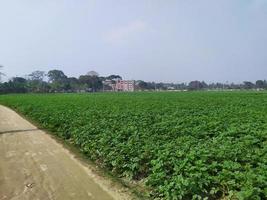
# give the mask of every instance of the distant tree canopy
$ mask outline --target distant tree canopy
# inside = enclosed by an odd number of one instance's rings
[[[0,91],[3,91],[7,93],[9,92],[10,93],[23,93],[27,92],[27,80],[25,78],[19,77],[15,77],[13,78],[9,81],[2,84],[1,85],[1,89]]]
[[[122,77],[119,75],[111,75],[107,77],[106,78],[106,79],[111,80],[122,80]]]
[[[69,92],[86,91],[90,91],[94,92],[98,91],[102,89],[102,81],[106,79],[105,77],[99,77],[97,72],[87,73],[90,75],[82,75],[79,79],[75,77],[67,77],[63,71],[55,69],[56,70],[50,70],[47,74],[43,71],[38,70],[31,73],[32,74],[27,75],[28,79],[21,77],[15,77],[4,83],[0,84],[0,93],[16,93],[35,92],[39,92],[43,93],[50,92]],[[48,81],[45,81],[46,76]]]
[[[45,91],[47,92],[49,90],[48,85],[45,81],[44,83],[44,79],[46,75],[44,71],[35,71],[28,75],[29,79],[28,80],[28,90],[30,90],[32,92],[41,92]]]
[[[66,75],[65,75],[63,71],[59,70],[53,70],[49,71],[47,75],[51,84],[50,84],[52,92],[53,91],[59,91],[57,92],[67,90],[69,87],[68,83],[68,79]]]
[[[148,89],[148,83],[144,81],[140,81],[138,84],[139,88],[142,89]]]
[[[79,79],[80,83],[81,83],[87,86],[87,88],[89,88],[94,92],[100,90],[103,86],[102,79],[97,76],[83,75],[79,77]]]
[[[188,86],[188,89],[191,90],[199,90],[207,88],[208,85],[203,81],[202,82],[195,80],[197,81],[191,81]]]
[[[27,82],[28,81],[24,78],[20,77],[14,77],[13,79],[12,77],[12,82],[15,84],[26,84]]]
[[[246,81],[244,81],[243,84],[244,84],[244,88],[247,89],[251,89],[255,87],[255,86],[252,82]]]
[[[262,88],[267,88],[267,81],[265,80],[257,80],[255,84],[257,88],[264,89]]]
[[[28,75],[30,78],[30,80],[38,81],[42,82],[44,79],[46,75],[47,74],[43,71],[37,71],[39,70],[35,71]]]
[[[80,75],[79,78],[73,77],[69,77],[63,73],[65,72],[55,69],[53,70],[49,70],[47,74],[43,71],[37,70],[33,72],[26,76],[28,78],[20,77],[12,77],[9,81],[2,83],[0,79],[0,94],[7,93],[22,93],[31,92],[38,93],[61,92],[94,92],[106,90],[113,91],[113,86],[108,84],[116,84],[116,81],[123,79],[120,75],[113,74],[106,77],[101,77],[98,73],[94,71],[90,71],[84,75]],[[245,81],[241,84],[229,83],[210,83],[208,84],[203,81],[194,80],[188,83],[164,83],[148,82],[141,80],[136,80],[135,90],[153,91],[158,90],[223,90],[227,89],[242,90],[253,90],[257,89],[258,90],[267,89],[267,80],[258,80],[254,83],[249,81]],[[3,66],[0,66],[0,70],[4,69]],[[0,77],[4,74],[0,71]]]
[[[64,73],[63,71],[59,70],[52,70],[48,72],[48,75],[49,81],[54,82],[64,82],[67,78],[67,77]]]
[[[93,71],[89,71],[86,75],[90,76],[94,76],[98,77],[99,75],[97,72]]]

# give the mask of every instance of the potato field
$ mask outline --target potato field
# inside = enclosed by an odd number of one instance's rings
[[[44,128],[51,131],[60,137],[73,143],[90,159],[102,167],[109,170],[116,176],[125,178],[143,183],[150,199],[235,199],[246,200],[267,199],[267,93],[263,92],[173,92],[141,93],[106,93],[84,94],[50,94],[0,95],[0,104],[10,107],[27,117],[38,123]]]

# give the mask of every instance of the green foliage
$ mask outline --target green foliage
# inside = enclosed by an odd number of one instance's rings
[[[0,103],[11,107],[38,122],[45,128],[53,131],[59,136],[74,143],[92,160],[121,177],[127,177],[134,180],[142,180],[151,191],[150,196],[156,199],[228,199],[253,200],[267,198],[267,93],[247,92],[191,92],[186,93],[131,93],[89,94],[85,95],[73,94],[41,95],[14,95],[0,96]]]

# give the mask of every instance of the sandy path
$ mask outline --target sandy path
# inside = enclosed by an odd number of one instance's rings
[[[82,200],[86,199],[91,200],[95,199],[104,200],[117,199],[115,195],[97,181],[95,177],[91,175],[83,164],[79,160],[75,159],[73,155],[60,144],[55,141],[51,136],[40,130],[11,110],[0,105],[0,200],[15,200],[32,199],[36,200],[59,199],[66,200],[73,199]]]

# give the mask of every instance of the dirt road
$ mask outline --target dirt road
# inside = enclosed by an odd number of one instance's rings
[[[79,160],[75,158],[73,154],[66,149],[49,135],[38,129],[33,125],[8,108],[0,106],[0,200],[22,200],[26,199],[37,200],[47,200],[58,199],[67,200],[71,199],[84,200],[96,200],[127,199],[122,195],[117,193],[109,188],[108,184],[102,184],[97,175],[95,175]]]

